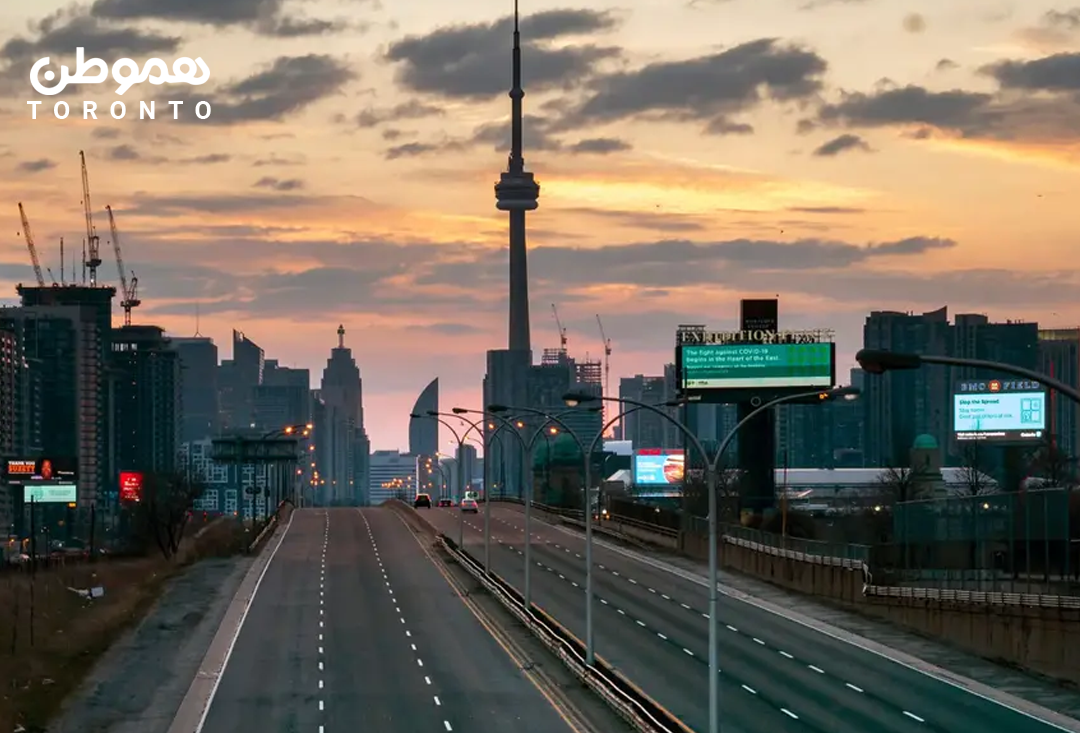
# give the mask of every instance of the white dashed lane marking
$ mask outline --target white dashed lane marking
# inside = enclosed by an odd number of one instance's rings
[[[326,559],[328,548],[330,531],[329,512],[324,511],[324,540],[321,552],[319,588],[319,595],[320,615],[322,617],[326,583],[325,579],[326,565]],[[325,661],[323,641],[323,633],[318,633],[317,659],[318,669],[320,675],[317,681],[318,690],[324,689],[324,681],[322,677]],[[320,712],[325,712],[325,699],[318,698],[318,708]],[[319,733],[324,733],[324,726],[321,722],[318,727]],[[324,627],[324,622],[320,620],[320,629]]]
[[[370,539],[376,560],[395,611],[399,616],[400,623],[405,626],[404,635],[408,640],[413,638],[400,607],[398,600],[394,595],[389,576],[381,560],[376,540],[370,524],[364,513],[360,511],[360,515],[364,522]],[[409,645],[417,664],[417,668],[424,668],[423,660],[419,655],[417,645],[410,640]],[[441,707],[442,703],[438,695],[432,695],[432,699],[436,707]],[[426,685],[434,687],[432,680],[429,675],[424,675],[423,679]],[[453,731],[451,723],[444,719],[443,724],[446,732]]]
[[[597,562],[596,568],[609,574],[614,577],[622,579],[687,611],[700,614],[702,619],[710,619],[707,613],[697,611],[690,605],[674,598],[619,572]],[[704,657],[674,641],[665,634],[650,628],[646,623],[613,604],[608,600],[597,595],[597,600],[603,605],[615,610],[619,615],[633,620],[638,627],[649,630],[662,642],[675,644],[688,656],[704,663]],[[753,643],[776,652],[787,660],[799,663],[795,656],[782,649],[770,647],[765,640],[746,634],[733,625],[725,624],[725,628],[731,632],[750,639]],[[578,558],[584,559],[581,554],[539,535],[535,535],[537,540]],[[571,580],[554,568],[538,561],[536,565],[575,587],[582,587],[576,582]],[[521,556],[525,555],[523,551],[500,538],[494,538],[499,545]],[[821,675],[829,676],[827,672],[816,665],[804,663],[806,669]],[[865,690],[849,682],[838,680],[842,682],[846,688],[856,693],[865,694]],[[924,719],[907,710],[901,710],[904,716],[921,723],[926,723]],[[522,528],[497,517],[492,518],[516,531],[521,532]],[[779,707],[781,712],[794,719],[799,719],[798,715],[787,708]],[[473,530],[483,533],[482,527],[470,522],[466,522]],[[759,693],[745,685],[741,685],[748,693],[756,695]]]

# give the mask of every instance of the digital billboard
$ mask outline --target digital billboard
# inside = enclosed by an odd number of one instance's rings
[[[683,391],[787,388],[828,389],[834,385],[835,347],[833,343],[730,343],[684,344],[679,347],[680,385]]]
[[[684,474],[684,452],[680,449],[644,449],[635,451],[633,469],[635,486],[666,486],[681,485]]]
[[[58,482],[75,483],[77,477],[76,464],[75,460],[70,458],[44,457],[43,458],[11,459],[6,462],[5,476],[10,483],[19,484],[30,482]]]
[[[61,503],[68,504],[77,502],[77,490],[75,484],[51,484],[39,483],[31,485],[24,485],[23,491],[25,504],[50,504]]]
[[[140,502],[142,497],[144,477],[141,472],[134,472],[124,471],[119,474],[120,497],[121,501]]]
[[[953,398],[954,402],[953,421],[955,439],[962,442],[979,441],[1024,443],[1042,440],[1046,436],[1048,399],[1045,389],[1039,382],[1027,380],[969,380],[957,383]]]

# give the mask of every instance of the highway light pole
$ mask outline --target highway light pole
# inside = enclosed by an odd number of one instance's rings
[[[777,398],[753,410],[728,433],[711,458],[702,444],[690,428],[658,407],[634,400],[570,392],[563,396],[568,407],[596,401],[611,401],[651,411],[674,425],[694,447],[705,462],[706,488],[708,499],[709,559],[708,635],[709,639],[709,733],[720,733],[719,698],[718,619],[718,546],[719,542],[717,501],[718,469],[721,458],[741,428],[762,412],[784,403],[817,397],[823,402],[839,399],[852,399],[858,396],[859,390],[853,387],[842,387],[829,390],[800,393]]]
[[[585,515],[586,527],[586,590],[586,665],[594,666],[595,651],[593,613],[594,603],[593,576],[593,533],[594,520],[592,511],[591,486],[592,479],[591,458],[607,430],[622,418],[643,408],[633,405],[630,409],[624,410],[607,421],[593,439],[586,454],[585,467],[585,489],[587,506]],[[680,402],[671,402],[658,404],[654,407],[673,406],[683,404]]]
[[[856,360],[864,371],[879,375],[889,371],[917,369],[924,364],[967,367],[993,370],[1037,381],[1051,388],[1076,403],[1080,405],[1080,391],[1050,376],[1018,366],[1001,362],[984,360],[888,351],[871,349],[862,349],[856,355]]]
[[[488,428],[493,431],[490,438],[494,439],[499,430],[507,426],[513,429],[513,424],[501,416],[481,410],[475,410],[466,408],[454,407],[451,412],[471,425],[475,423],[465,419],[462,415],[471,414],[479,415],[482,419],[478,421],[474,424],[482,424],[489,418],[499,420],[499,427],[489,424]],[[490,573],[491,531],[491,499],[488,486],[485,482],[484,541],[484,563],[485,573]],[[490,475],[491,466],[489,464],[489,441],[484,443],[484,453],[485,471]],[[523,458],[527,452],[527,447],[521,435],[515,430],[511,429],[512,433],[521,445]]]
[[[532,562],[531,556],[532,532],[533,479],[531,462],[532,450],[537,440],[552,423],[562,426],[583,449],[581,442],[567,425],[557,416],[530,408],[520,408],[494,404],[488,405],[485,412],[492,415],[514,429],[514,424],[502,417],[502,413],[513,411],[531,413],[545,418],[544,422],[533,432],[526,444],[525,467],[528,471],[528,479],[525,486],[525,507],[524,550],[525,560],[524,597],[526,609],[531,611],[531,584]],[[517,427],[525,427],[520,422]]]
[[[464,490],[464,453],[463,449],[464,441],[468,436],[469,432],[475,427],[470,424],[470,428],[463,434],[459,433],[457,429],[447,421],[442,419],[444,417],[455,417],[462,419],[458,416],[429,409],[424,416],[411,412],[410,419],[421,419],[425,417],[436,421],[451,431],[457,443],[458,448],[457,453],[456,468],[459,498],[458,503],[459,515],[457,544],[460,549],[464,550],[464,513],[461,509],[460,505]]]

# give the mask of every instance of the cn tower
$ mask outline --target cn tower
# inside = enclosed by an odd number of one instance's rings
[[[531,352],[525,212],[537,210],[540,187],[533,174],[526,171],[523,155],[523,92],[521,74],[521,53],[519,23],[518,0],[515,0],[512,63],[512,87],[509,94],[512,101],[511,150],[506,171],[501,174],[499,182],[494,186],[498,210],[509,212],[509,307],[508,350],[516,352]]]

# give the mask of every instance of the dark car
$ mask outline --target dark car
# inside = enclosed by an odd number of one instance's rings
[[[420,493],[415,496],[414,505],[415,508],[431,508],[432,506],[431,499],[429,495],[425,493]]]
[[[446,498],[441,498],[438,502],[438,507],[452,507],[453,503],[452,499]]]

